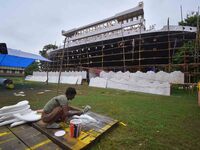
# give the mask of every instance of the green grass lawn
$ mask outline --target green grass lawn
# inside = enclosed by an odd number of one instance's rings
[[[86,84],[79,86],[74,86],[77,90],[77,96],[70,104],[81,108],[87,104],[91,105],[93,111],[113,118],[123,122],[128,126],[119,125],[110,132],[103,136],[91,149],[140,149],[183,149],[200,149],[200,109],[197,104],[197,97],[196,92],[192,93],[183,90],[173,89],[172,92],[172,96],[162,96],[124,91],[110,89],[90,88]],[[47,101],[54,96],[56,96],[57,84],[53,84],[45,85],[44,83],[26,82],[20,79],[14,78],[16,85],[14,90],[7,90],[0,87],[0,107],[7,105],[14,104],[19,101],[26,99],[30,101],[31,107],[33,109],[37,109],[42,108]],[[12,94],[15,92],[19,92],[24,91],[26,95],[25,97],[17,97]],[[60,94],[64,92],[69,85],[60,85]],[[43,94],[36,94],[45,90],[53,90],[50,92],[46,92]]]

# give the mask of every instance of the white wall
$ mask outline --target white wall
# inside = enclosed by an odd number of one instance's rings
[[[61,72],[60,83],[73,84],[80,84],[82,83],[82,79],[86,79],[86,71],[70,71],[68,72]],[[32,76],[28,76],[24,79],[29,81],[46,82],[47,80],[47,72],[33,72],[33,75]],[[48,72],[48,82],[51,83],[58,83],[59,77],[59,72]]]
[[[168,73],[161,71],[157,73],[150,71],[146,73],[145,73],[138,71],[134,73],[126,72],[124,73],[120,71],[115,73],[116,72],[109,71],[111,72],[106,72],[102,71],[100,74],[100,77],[93,78],[89,81],[91,82],[89,86],[106,88],[110,88],[124,90],[140,92],[155,94],[164,95],[170,96],[170,84],[174,83],[179,84],[183,84],[184,82],[184,75],[182,72],[178,71],[173,71],[175,72]],[[104,86],[101,85],[103,84]]]

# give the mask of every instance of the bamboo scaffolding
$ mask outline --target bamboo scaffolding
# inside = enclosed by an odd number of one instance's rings
[[[184,62],[179,65],[172,61],[177,50],[183,49],[187,49],[190,47],[183,46],[183,43],[189,41],[196,42],[196,39],[187,38],[188,33],[186,32],[170,33],[169,28],[166,35],[158,35],[143,37],[143,34],[140,33],[137,37],[129,39],[125,38],[122,30],[122,36],[120,40],[113,42],[108,43],[103,41],[91,44],[86,44],[81,46],[69,47],[68,47],[66,51],[65,45],[63,49],[57,51],[53,51],[50,55],[54,56],[52,61],[50,65],[50,70],[58,70],[55,68],[61,68],[67,70],[70,68],[93,67],[97,68],[106,69],[116,70],[120,68],[124,71],[130,68],[135,69],[136,68],[140,70],[146,67],[150,66],[155,67],[155,66],[162,67],[166,70],[166,69],[170,72],[173,67],[179,67],[184,68],[184,72],[188,72],[188,68],[192,66],[197,68],[199,70],[199,65],[192,65],[194,62],[191,61],[193,57],[190,53],[186,53],[182,56],[177,56],[174,58],[180,58]],[[155,62],[163,62],[166,64],[155,64]],[[166,48],[160,48],[167,44]],[[119,66],[116,66],[117,61],[119,64]],[[186,63],[189,59],[190,63]],[[191,75],[195,72],[191,72],[190,75]],[[183,38],[177,37],[179,35]],[[159,40],[163,37],[162,41]],[[149,63],[145,64],[145,62],[146,61]],[[155,42],[154,39],[158,39]],[[156,46],[156,49],[152,48]],[[194,73],[197,74],[199,71]],[[134,44],[132,43],[134,39]],[[197,56],[199,59],[199,54]],[[148,40],[144,42],[144,40]],[[122,43],[122,45],[119,44]]]
[[[79,56],[87,54],[93,54],[94,52],[94,54],[100,51],[94,51],[92,52],[87,52],[89,53],[85,52],[87,53],[76,54],[78,56],[79,54]],[[104,52],[111,51],[116,49],[116,47],[114,47],[110,48],[104,49]],[[175,42],[173,41],[168,41],[164,42],[157,42],[156,45],[160,44],[164,44],[170,42]],[[155,43],[151,44],[151,43],[147,44],[141,44],[141,46],[146,46],[155,45]],[[128,45],[120,47],[121,48],[125,47],[124,48],[130,47],[131,49],[132,45],[130,44],[128,44]],[[173,48],[173,49],[188,48],[186,47],[180,46],[182,47]],[[145,51],[146,52],[148,50],[152,50],[150,49],[147,49],[139,51],[141,52]],[[178,42],[182,42],[181,41],[183,42],[188,40],[178,40]],[[70,56],[74,56],[75,54],[70,54],[72,55],[67,55]],[[57,54],[63,53],[61,52],[57,52]],[[188,41],[195,41],[195,39],[191,40]],[[135,45],[136,48],[138,45]],[[169,52],[169,49],[165,49],[168,50]],[[164,49],[159,49],[162,50]],[[130,39],[129,41],[131,41]],[[118,46],[117,48],[119,48]],[[137,50],[136,52],[138,52]]]

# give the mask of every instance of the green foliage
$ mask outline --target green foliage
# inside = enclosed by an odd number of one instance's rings
[[[49,45],[45,45],[41,51],[39,51],[40,55],[44,57],[46,57],[46,54],[49,49],[57,49],[58,47],[57,46],[52,44],[47,44]]]
[[[39,62],[35,62],[33,63],[25,69],[25,75],[27,76],[28,75],[32,75],[33,73],[33,71],[39,71]]]
[[[194,57],[195,55],[195,41],[186,41],[188,42],[184,43],[182,47],[176,51],[174,57],[173,55],[173,60],[172,60],[174,64],[179,64],[184,63],[184,54],[187,58],[187,56],[191,56]],[[186,60],[190,62],[186,62],[186,63],[190,63],[191,60]]]
[[[200,22],[200,15],[198,16],[198,13],[196,12],[192,12],[191,14],[187,14],[187,16],[183,21],[179,22],[179,25],[188,26],[198,27],[197,26],[197,16],[198,18],[199,16],[199,20]],[[200,23],[199,26],[200,28]]]
[[[173,60],[172,60],[174,64],[179,64],[184,63],[184,54],[187,58],[188,55],[194,57],[195,55],[195,42],[193,41],[189,41],[185,42],[181,48],[176,51],[174,57],[173,55]],[[200,22],[200,14],[199,16],[197,12],[192,12],[189,14],[187,14],[187,16],[183,21],[179,22],[179,25],[188,26],[198,27],[197,26],[197,20],[199,19]],[[189,63],[193,60],[186,60],[189,61],[185,63]]]
[[[39,54],[42,56],[47,58],[47,51],[50,49],[57,49],[58,47],[57,46],[52,44],[47,44],[49,45],[45,45],[41,51],[39,51]],[[40,66],[43,71],[44,69],[47,64],[46,62],[42,62],[41,61]]]

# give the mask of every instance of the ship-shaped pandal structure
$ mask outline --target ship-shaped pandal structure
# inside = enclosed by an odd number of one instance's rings
[[[87,68],[91,68],[100,69],[108,71],[136,71],[161,70],[170,72],[175,69],[182,71],[188,77],[195,74],[189,72],[188,67],[199,68],[199,56],[197,51],[191,54],[191,49],[184,48],[185,43],[192,43],[196,41],[197,27],[167,25],[158,31],[153,28],[146,30],[145,23],[143,6],[143,2],[140,2],[137,7],[118,13],[111,17],[77,28],[66,31],[62,30],[62,35],[65,36],[65,40],[64,45],[55,50],[50,50],[48,53],[49,59],[53,61],[49,65],[49,71],[59,71],[62,64],[62,71],[77,70],[83,70]],[[179,50],[185,50],[181,54],[177,55]],[[195,76],[199,73],[197,71]]]

